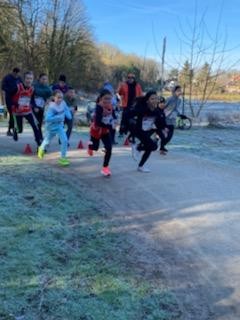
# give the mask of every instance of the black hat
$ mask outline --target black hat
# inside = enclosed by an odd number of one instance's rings
[[[20,71],[21,70],[17,67],[16,66],[13,70],[13,73],[19,73]]]
[[[166,99],[164,97],[160,96],[159,101],[159,103],[165,103]]]
[[[61,81],[66,82],[66,76],[63,74],[60,75],[58,80]]]

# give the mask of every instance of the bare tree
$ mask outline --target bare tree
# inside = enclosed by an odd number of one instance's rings
[[[222,32],[221,26],[223,6],[221,6],[217,21],[215,33],[211,33],[208,29],[206,21],[206,16],[207,10],[199,15],[198,7],[196,1],[195,6],[193,21],[191,22],[187,19],[185,28],[180,20],[179,26],[180,34],[178,34],[181,44],[185,49],[185,64],[180,71],[180,80],[181,84],[186,86],[186,95],[188,104],[192,117],[198,117],[214,91],[218,80],[222,72],[228,51],[227,46],[227,33]],[[228,66],[230,69],[232,66]]]

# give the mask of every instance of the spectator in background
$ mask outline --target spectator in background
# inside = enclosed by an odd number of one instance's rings
[[[125,131],[125,124],[127,120],[127,115],[129,110],[133,105],[135,101],[136,98],[141,96],[143,95],[141,85],[136,81],[135,76],[133,73],[128,73],[127,80],[127,81],[122,84],[119,88],[118,93],[121,97],[122,105],[123,110],[121,123],[120,126],[120,135],[121,135],[126,132]]]
[[[59,76],[58,83],[53,85],[52,87],[52,91],[59,90],[64,94],[66,94],[66,93],[68,90],[68,85],[66,83],[66,76],[63,74],[62,74]]]
[[[22,83],[22,80],[20,76],[20,69],[16,67],[16,68],[13,69],[12,73],[11,73],[7,75],[2,79],[2,83],[1,87],[2,91],[2,97],[3,103],[7,108],[9,115],[9,119],[7,135],[9,136],[13,136],[14,122],[12,112],[12,98],[15,93],[16,89],[16,86],[20,83]]]

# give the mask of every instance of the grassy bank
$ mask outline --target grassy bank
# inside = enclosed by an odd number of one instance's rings
[[[174,299],[170,293],[162,288],[154,279],[145,278],[143,274],[139,272],[134,256],[125,234],[113,232],[113,224],[109,218],[110,212],[96,207],[87,189],[83,185],[72,182],[68,175],[60,172],[46,165],[41,165],[33,159],[15,156],[7,156],[1,155],[0,160],[0,265],[0,320],[35,320],[39,319],[50,320],[122,320],[162,320],[178,319],[179,311]]]
[[[238,93],[213,93],[209,98],[208,100],[211,101],[232,102],[240,102],[240,94]],[[164,97],[169,97],[171,94],[172,93],[168,91],[164,91],[163,94]],[[192,99],[194,100],[198,100],[202,97],[200,96],[193,96]],[[185,95],[185,99],[188,99],[188,94],[186,91]]]

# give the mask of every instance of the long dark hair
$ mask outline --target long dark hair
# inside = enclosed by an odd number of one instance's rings
[[[98,104],[99,103],[101,98],[106,95],[112,95],[112,94],[109,90],[105,89],[101,90],[101,91],[98,97],[97,98],[96,103]]]
[[[154,90],[150,90],[144,95],[146,96],[138,97],[136,99],[135,106],[140,105],[147,105],[147,102],[152,95],[157,95],[157,92]]]

